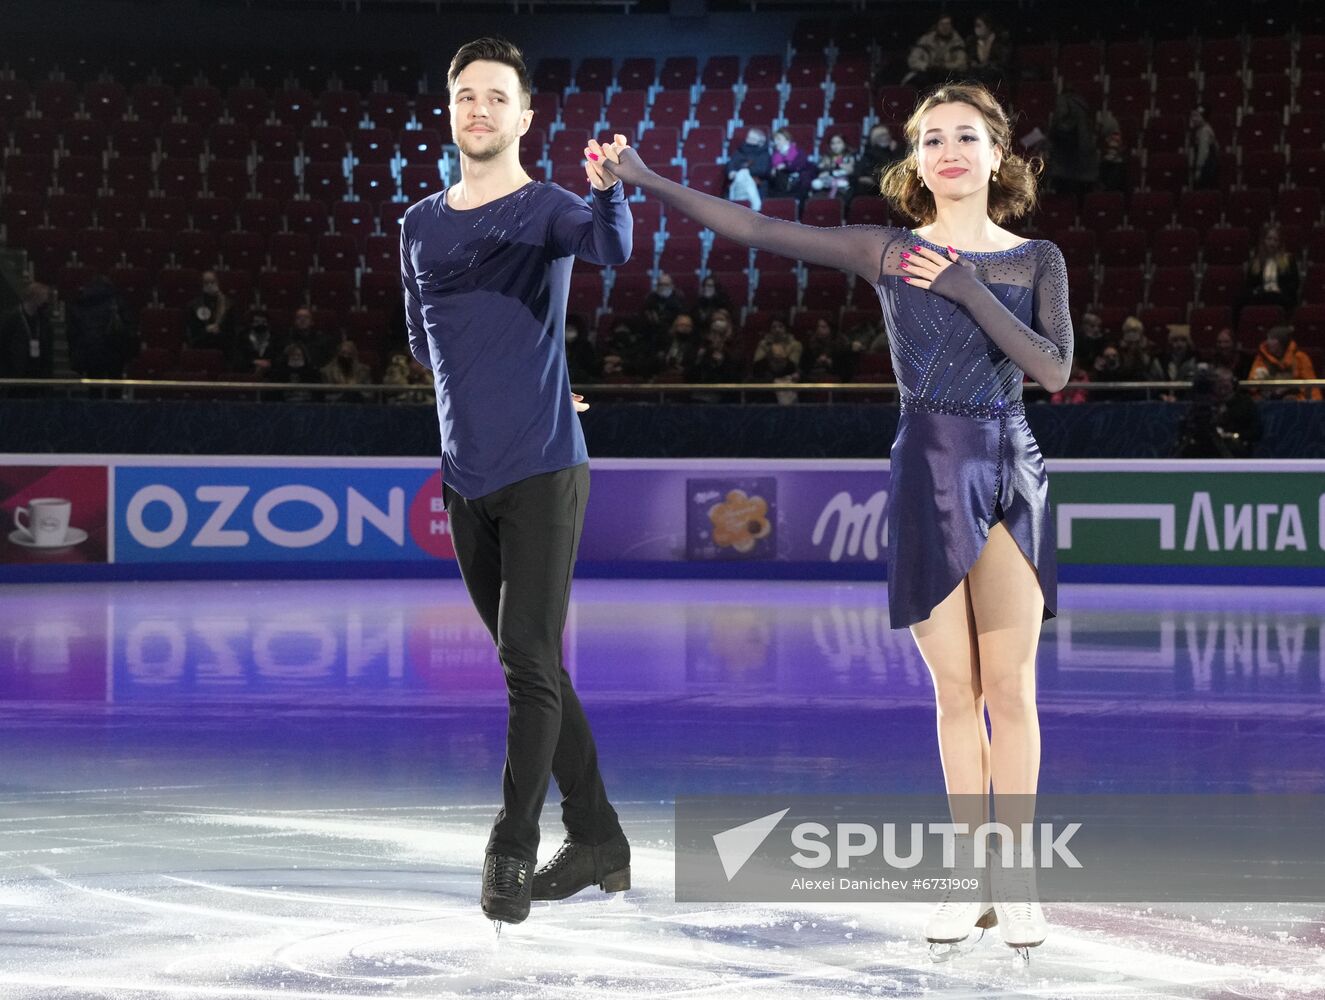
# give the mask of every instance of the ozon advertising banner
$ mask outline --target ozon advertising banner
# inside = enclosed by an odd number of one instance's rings
[[[454,558],[436,459],[0,455],[0,515],[7,526],[0,544],[0,573],[6,581],[218,575],[455,575]],[[582,575],[716,575],[884,579],[890,483],[887,463],[868,460],[595,460],[579,567]],[[1325,461],[1214,462],[1061,460],[1050,463],[1051,494],[1063,580],[1325,583]]]

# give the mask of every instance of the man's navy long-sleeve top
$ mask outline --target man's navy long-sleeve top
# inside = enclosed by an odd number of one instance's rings
[[[516,191],[470,211],[452,209],[443,190],[409,207],[403,219],[401,253],[407,324],[411,354],[434,372],[441,430],[443,479],[464,498],[478,498],[524,478],[579,465],[589,458],[571,395],[564,348],[564,323],[574,257],[602,266],[624,263],[632,250],[632,220],[621,184],[592,194],[592,208],[580,197],[552,183],[530,182]]]

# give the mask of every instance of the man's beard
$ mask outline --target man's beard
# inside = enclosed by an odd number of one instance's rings
[[[464,132],[457,138],[461,151],[472,160],[480,162],[488,161],[502,154],[517,138],[516,132],[499,133],[494,131],[491,144],[481,148],[466,148],[466,140],[470,139],[470,133]]]

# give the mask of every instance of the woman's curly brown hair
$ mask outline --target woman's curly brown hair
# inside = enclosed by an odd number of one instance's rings
[[[904,129],[908,147],[907,155],[887,168],[881,177],[880,192],[901,214],[927,225],[936,218],[936,205],[931,191],[921,183],[918,170],[919,127],[923,116],[939,104],[958,102],[972,106],[983,116],[992,144],[1000,147],[1004,152],[997,176],[989,181],[988,214],[996,224],[1024,216],[1035,207],[1037,195],[1036,177],[1045,167],[1040,157],[1024,158],[1011,152],[1012,130],[1007,114],[987,88],[977,83],[955,83],[939,87],[920,102],[907,121]]]

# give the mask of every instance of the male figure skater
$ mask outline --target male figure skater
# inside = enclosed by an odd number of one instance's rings
[[[482,38],[460,48],[448,72],[451,126],[460,151],[461,181],[407,209],[402,228],[402,272],[411,353],[434,372],[441,428],[444,502],[464,583],[498,650],[508,689],[507,754],[503,772],[503,804],[491,832],[484,863],[480,908],[491,920],[517,923],[527,918],[531,899],[562,899],[594,883],[609,892],[629,888],[629,847],[604,789],[591,730],[562,661],[562,636],[589,486],[588,456],[568,378],[563,332],[573,258],[601,265],[625,263],[632,249],[632,221],[622,186],[587,168],[593,205],[557,185],[532,181],[518,162],[518,141],[531,124],[530,83],[520,50],[503,39]],[[549,773],[560,787],[567,839],[551,863],[534,873]]]

